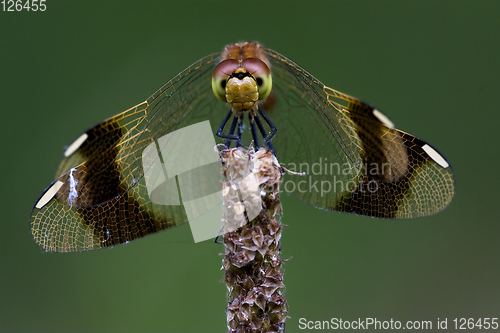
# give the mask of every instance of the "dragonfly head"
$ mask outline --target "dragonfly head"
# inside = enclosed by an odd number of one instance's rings
[[[215,68],[212,79],[212,88],[215,96],[220,100],[224,102],[228,102],[235,111],[243,111],[251,109],[257,101],[265,99],[271,91],[272,87],[272,80],[270,71],[268,67],[262,60],[254,58],[250,58],[242,61],[238,60],[228,59],[223,61]]]

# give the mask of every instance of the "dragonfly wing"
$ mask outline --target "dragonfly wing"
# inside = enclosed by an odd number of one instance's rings
[[[324,209],[382,218],[413,218],[437,213],[449,204],[454,194],[454,183],[453,174],[448,162],[429,144],[411,135],[396,129],[387,116],[366,103],[325,86],[318,80],[287,58],[271,50],[267,50],[273,73],[274,106],[265,111],[278,130],[273,142],[279,162],[292,171],[306,172],[305,176],[288,175],[284,180],[283,189],[304,202]]]
[[[210,82],[213,66],[219,55],[215,54],[204,58],[186,69],[168,82],[144,102],[91,128],[69,145],[58,169],[59,176],[40,197],[33,209],[31,217],[31,232],[36,242],[46,251],[69,252],[91,250],[127,242],[180,224],[187,221],[185,210],[178,202],[169,205],[153,203],[149,198],[142,161],[144,151],[159,138],[177,129],[217,116],[220,108],[224,109],[223,105],[216,107],[207,100],[207,96],[211,91]],[[178,189],[174,179],[170,192],[172,196],[178,195]],[[213,124],[214,129],[219,124]]]

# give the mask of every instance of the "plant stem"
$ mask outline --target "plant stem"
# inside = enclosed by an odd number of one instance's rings
[[[281,179],[281,169],[274,155],[265,149],[261,149],[256,152],[252,149],[235,148],[221,152],[223,171],[226,181],[223,188],[225,233],[223,238],[225,246],[225,256],[223,260],[223,266],[225,270],[224,280],[228,289],[228,305],[226,309],[228,328],[228,332],[284,332],[288,306],[284,297],[283,273],[281,269],[280,244],[282,225],[276,218],[282,211],[279,196],[279,187]]]

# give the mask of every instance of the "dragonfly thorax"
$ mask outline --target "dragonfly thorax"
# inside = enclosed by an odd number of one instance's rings
[[[259,99],[259,94],[257,81],[247,70],[242,67],[238,67],[227,80],[225,90],[226,99],[234,111],[245,111],[251,109]]]

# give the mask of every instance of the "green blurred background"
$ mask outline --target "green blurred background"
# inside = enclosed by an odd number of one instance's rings
[[[72,254],[53,254],[42,252],[30,237],[28,218],[34,202],[52,180],[64,146],[89,127],[146,99],[151,93],[190,64],[209,53],[221,51],[227,43],[254,39],[290,58],[331,87],[360,98],[380,108],[402,129],[435,145],[450,161],[456,176],[456,196],[448,209],[432,217],[406,221],[388,221],[321,211],[284,196],[283,200],[285,229],[282,241],[284,259],[294,257],[284,265],[289,315],[287,332],[299,332],[299,318],[310,320],[373,318],[380,320],[432,320],[435,328],[436,318],[448,318],[449,329],[453,318],[500,317],[500,285],[499,150],[500,1],[249,1],[245,2],[189,1],[47,1],[46,12],[0,12],[0,78],[2,171],[0,237],[0,332],[225,332],[226,291],[220,270],[223,248],[208,241],[194,245],[188,224],[112,249]]]

